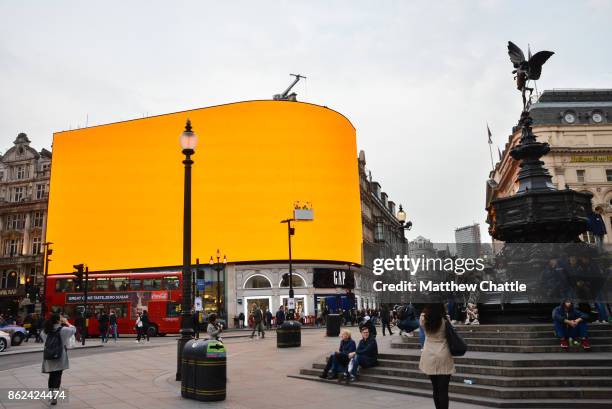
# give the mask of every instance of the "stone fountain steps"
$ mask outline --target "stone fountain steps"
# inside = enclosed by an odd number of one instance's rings
[[[507,408],[518,408],[522,409],[535,408],[552,408],[556,409],[566,407],[585,409],[609,409],[612,405],[612,399],[557,399],[553,398],[544,400],[538,399],[499,399],[469,394],[460,394],[452,392],[448,394],[451,401],[479,405],[488,407]],[[349,387],[355,387],[374,390],[432,398],[431,386],[425,386],[425,382],[417,388],[414,388],[371,382],[361,379],[360,381],[347,385]],[[314,375],[301,374],[299,375],[289,375],[290,377],[300,379],[334,384],[336,381],[321,379]]]
[[[470,351],[479,352],[524,353],[553,353],[561,351],[558,338],[554,336],[553,329],[550,325],[456,325],[458,332],[465,340]],[[589,337],[591,345],[590,352],[612,352],[612,325],[606,324],[590,324],[589,329]],[[404,337],[392,339],[391,347],[397,349],[420,349],[418,336]],[[581,347],[572,345],[569,350],[573,352],[581,351]]]
[[[456,373],[451,377],[450,390],[450,400],[492,407],[509,408],[557,408],[564,407],[587,408],[612,408],[612,354],[596,353],[597,349],[612,351],[612,325],[590,325],[592,353],[584,353],[580,347],[571,347],[570,351],[561,351],[549,325],[500,325],[456,326],[469,344],[469,352],[464,356],[455,358]],[[389,352],[379,354],[379,366],[362,370],[359,380],[349,386],[422,396],[431,396],[430,380],[418,368],[421,353],[418,349],[418,337],[402,339],[393,335]],[[299,373],[291,376],[303,379],[332,383],[336,382],[318,378],[325,364],[321,358],[310,367],[301,369]],[[389,342],[387,337],[378,337],[378,343]]]

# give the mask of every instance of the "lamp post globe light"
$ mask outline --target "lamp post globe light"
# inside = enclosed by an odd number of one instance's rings
[[[222,314],[224,309],[221,301],[220,272],[224,270],[224,278],[223,282],[225,286],[225,270],[227,263],[227,258],[224,254],[222,261],[221,258],[221,253],[219,249],[217,249],[216,254],[216,263],[211,255],[209,262],[212,269],[217,272],[217,283],[216,306],[216,312],[218,317],[221,318],[225,315]]]
[[[402,228],[406,230],[410,230],[412,228],[413,224],[411,221],[407,221],[407,217],[406,213],[403,209],[402,205],[400,203],[399,210],[396,216],[397,220],[399,221],[402,226]]]
[[[192,299],[191,272],[191,170],[193,163],[191,156],[195,154],[195,149],[198,139],[192,128],[190,120],[188,119],[184,130],[180,137],[180,144],[185,158],[182,163],[184,164],[184,205],[183,228],[183,251],[182,284],[181,323],[180,336],[177,347],[177,362],[176,381],[181,380],[181,369],[183,348],[188,341],[193,338],[194,333],[193,326],[193,321],[191,311]]]

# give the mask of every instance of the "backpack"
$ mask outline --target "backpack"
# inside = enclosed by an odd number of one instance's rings
[[[62,339],[60,334],[62,327],[59,327],[57,330],[47,334],[47,336],[44,347],[44,360],[56,360],[61,358],[63,353],[64,347]]]

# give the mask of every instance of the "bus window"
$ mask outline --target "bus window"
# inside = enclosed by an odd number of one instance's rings
[[[88,291],[96,291],[96,280],[92,278],[91,277],[88,281]]]
[[[73,280],[71,279],[57,279],[56,282],[55,289],[56,287],[56,292],[70,292],[74,291],[73,288]]]
[[[129,283],[130,290],[141,290],[142,288],[142,281],[139,279],[131,279],[130,278]]]
[[[119,278],[111,278],[110,290],[113,291],[126,291],[127,289],[127,282],[128,282],[126,277],[121,277]]]
[[[144,279],[143,282],[143,289],[146,290],[161,290],[161,279]]]
[[[168,301],[167,304],[167,317],[179,317],[180,315],[181,308],[180,307],[180,303],[172,301]]]
[[[107,310],[108,310],[109,314],[111,310],[114,311],[117,318],[129,318],[128,312],[129,314],[128,304],[124,303],[120,303],[122,304],[108,304]]]
[[[174,276],[170,276],[168,277],[164,277],[163,280],[164,284],[164,288],[167,290],[175,290],[179,288],[179,281],[178,277]]]
[[[109,279],[107,278],[98,278],[96,281],[96,290],[99,291],[108,291],[109,289]]]

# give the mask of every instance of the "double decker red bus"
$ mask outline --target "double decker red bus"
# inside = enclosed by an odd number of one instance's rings
[[[137,313],[147,310],[151,324],[148,330],[150,336],[163,335],[170,333],[178,333],[180,328],[180,313],[182,278],[181,272],[173,271],[163,272],[96,273],[89,273],[87,302],[88,332],[88,336],[99,336],[98,318],[102,312],[110,313],[112,309],[117,316],[118,330],[119,334],[134,334]],[[73,322],[77,314],[84,312],[84,293],[75,288],[75,275],[70,274],[48,276],[46,288],[46,304],[51,312],[59,312],[64,314]]]

